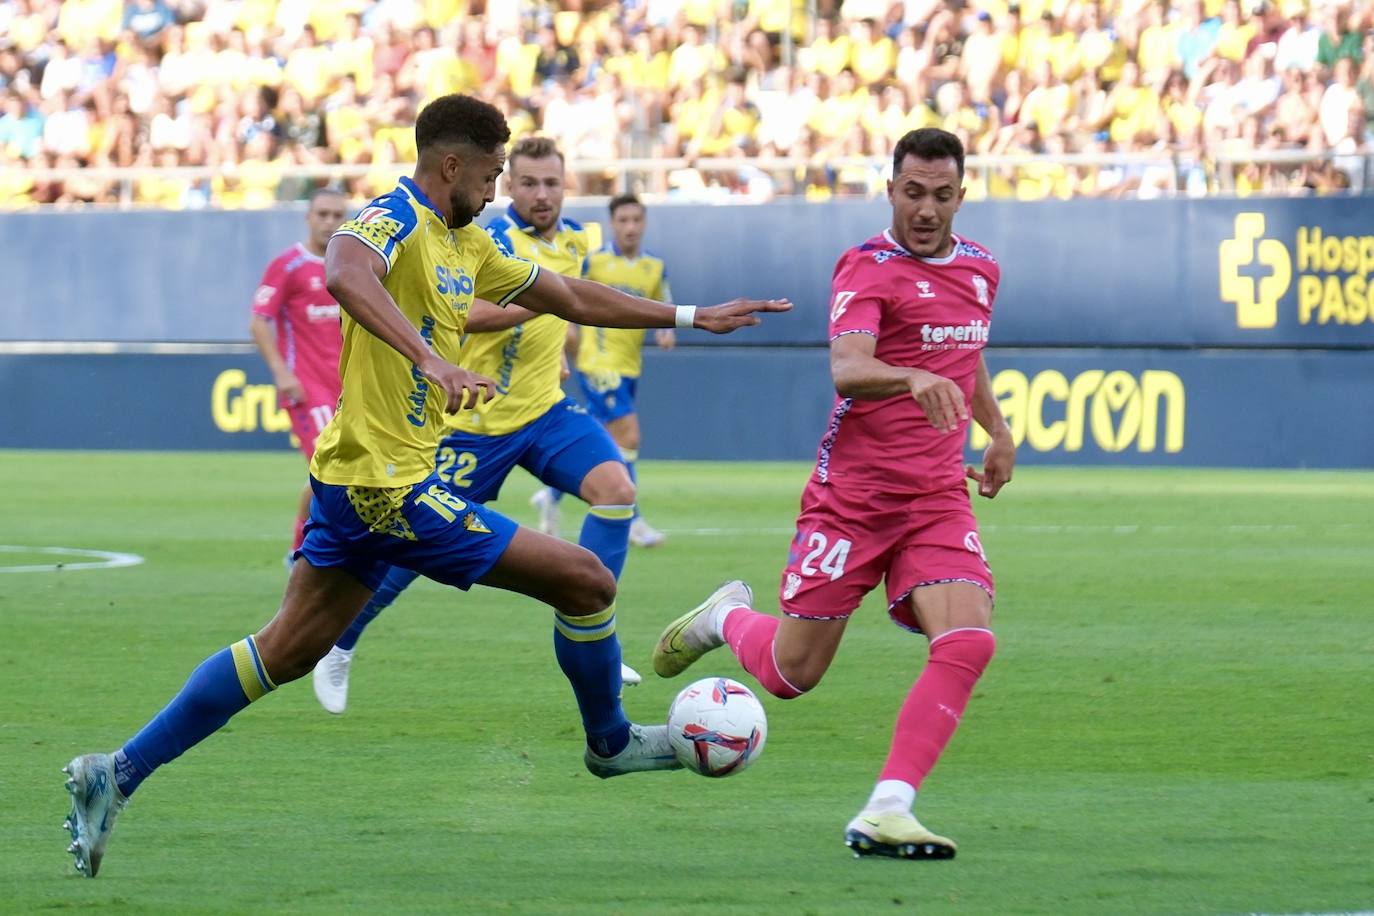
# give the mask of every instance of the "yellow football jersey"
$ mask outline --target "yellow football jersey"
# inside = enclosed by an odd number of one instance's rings
[[[585,275],[587,279],[606,284],[629,294],[668,303],[672,302],[665,263],[662,259],[645,252],[632,259],[625,257],[612,245],[589,255]],[[637,378],[641,374],[644,329],[582,328],[576,366],[583,374],[612,373],[625,377]]]
[[[378,198],[335,232],[360,240],[384,259],[388,269],[382,285],[434,352],[449,362],[459,363],[461,337],[473,299],[479,297],[504,306],[535,283],[540,267],[502,251],[483,230],[472,224],[454,231],[414,182],[403,177],[395,190]],[[310,473],[325,484],[371,487],[398,487],[422,481],[435,468],[435,450],[444,432],[442,391],[431,396],[431,384],[409,360],[361,326],[345,311],[342,316],[343,344],[339,365],[343,384],[339,408],[319,438]]]
[[[542,416],[565,396],[561,388],[561,357],[566,341],[568,323],[557,315],[543,314],[505,331],[468,334],[463,343],[461,359],[464,368],[496,380],[499,393],[481,407],[447,417],[448,425],[461,432],[483,435],[505,435],[520,429]],[[487,231],[496,244],[513,255],[536,262],[543,268],[568,276],[580,277],[590,245],[588,230],[569,220],[563,219],[553,240],[547,240],[511,208],[489,225]]]

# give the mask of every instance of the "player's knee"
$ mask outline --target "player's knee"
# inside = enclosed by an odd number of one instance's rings
[[[562,612],[568,616],[575,617],[590,616],[602,612],[616,600],[616,581],[614,575],[589,551],[583,551],[585,555],[570,580]]]
[[[774,658],[777,669],[787,687],[795,692],[788,695],[777,694],[781,698],[788,699],[810,691],[819,685],[827,670],[829,659],[814,656],[806,652],[778,652],[775,645]]]
[[[601,482],[598,486],[591,488],[587,495],[587,500],[590,505],[617,506],[628,506],[633,505],[636,499],[636,488],[633,482],[629,479],[628,474],[624,474],[610,480]]]
[[[785,684],[791,691],[778,692],[774,695],[781,699],[792,699],[810,691],[819,685],[825,674],[825,668],[798,667],[794,666],[790,668],[779,664],[779,672],[783,677]]]

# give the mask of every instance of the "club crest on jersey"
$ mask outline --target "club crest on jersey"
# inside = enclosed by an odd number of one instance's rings
[[[793,598],[799,590],[802,583],[801,577],[794,573],[787,573],[783,594],[784,599],[789,600]]]
[[[935,293],[931,290],[931,285],[930,281],[920,280],[915,282],[918,292],[918,298],[935,298]]]
[[[976,274],[972,276],[971,281],[975,291],[978,302],[985,307],[990,305],[989,289],[987,279],[981,275]]]

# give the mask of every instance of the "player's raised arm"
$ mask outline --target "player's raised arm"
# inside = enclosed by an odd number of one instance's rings
[[[516,326],[540,314],[514,304],[503,307],[479,298],[474,300],[468,314],[465,326],[466,333],[484,333],[502,331]]]
[[[739,299],[712,307],[674,306],[627,294],[608,286],[591,281],[557,275],[549,271],[541,271],[535,283],[516,298],[519,304],[535,311],[552,313],[579,325],[612,328],[697,328],[720,334],[760,323],[759,312],[787,312],[792,306],[787,299],[761,300]]]
[[[942,433],[957,430],[960,421],[968,418],[968,411],[962,392],[953,381],[925,370],[891,365],[875,357],[877,338],[868,333],[849,333],[835,338],[831,343],[831,374],[838,394],[842,397],[864,400],[882,400],[909,392],[921,407],[932,425]]]
[[[1001,411],[993,391],[991,380],[984,358],[980,355],[972,403],[973,418],[989,435],[991,441],[984,453],[982,470],[966,464],[966,475],[979,483],[979,494],[988,498],[994,498],[1002,487],[1011,480],[1015,459],[1015,444],[1009,427]]]
[[[346,235],[335,235],[328,244],[325,256],[326,288],[355,322],[406,357],[430,380],[446,392],[448,412],[474,407],[491,395],[495,388],[493,380],[466,371],[445,361],[433,353],[397,306],[380,281],[386,271],[385,262],[375,251],[356,238]]]

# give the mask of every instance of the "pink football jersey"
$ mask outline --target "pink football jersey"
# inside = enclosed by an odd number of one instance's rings
[[[302,384],[309,404],[335,405],[340,393],[339,360],[342,343],[339,306],[326,289],[323,259],[315,256],[297,242],[268,265],[253,300],[253,314],[274,322],[277,348],[287,366]]]
[[[1000,278],[999,265],[983,247],[955,236],[953,253],[942,259],[916,257],[897,243],[888,230],[841,255],[834,271],[829,325],[831,342],[847,334],[866,334],[876,338],[875,357],[889,365],[922,369],[949,379],[960,387],[970,408],[980,354],[989,340],[992,305]],[[837,397],[819,452],[814,478],[824,484],[894,492],[927,493],[963,482],[963,449],[969,420],[961,423],[957,432],[936,432],[913,397],[906,393],[879,401]]]

